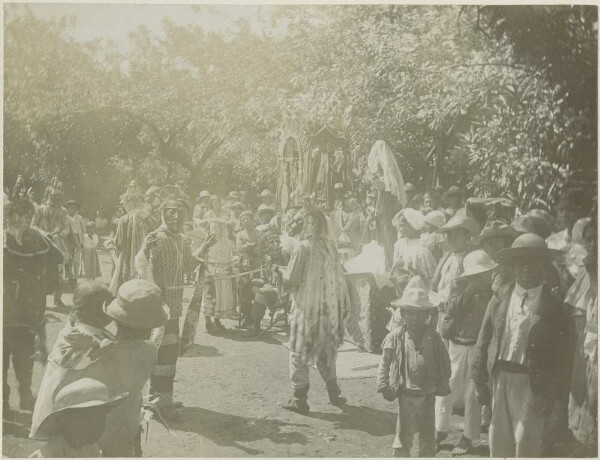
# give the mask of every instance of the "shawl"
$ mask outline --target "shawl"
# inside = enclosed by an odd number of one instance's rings
[[[385,186],[385,191],[389,192],[397,197],[403,207],[406,206],[407,200],[404,188],[404,183],[402,174],[391,149],[386,142],[382,140],[377,140],[373,146],[369,154],[367,163],[368,173],[372,176],[377,175],[380,167],[383,172],[381,179]]]
[[[325,357],[328,363],[332,363],[344,339],[344,320],[349,307],[349,296],[334,243],[326,239],[311,239],[299,243],[292,254],[284,279],[292,286],[292,298],[293,310],[291,318],[290,350],[306,363],[312,365],[321,357]]]

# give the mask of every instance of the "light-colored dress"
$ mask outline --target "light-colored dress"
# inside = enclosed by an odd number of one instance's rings
[[[594,445],[597,440],[597,391],[598,387],[597,376],[598,352],[597,319],[598,299],[596,281],[592,280],[585,267],[567,293],[565,303],[573,307],[573,314],[576,326],[576,339],[573,372],[569,402],[569,427],[578,441],[589,446]]]
[[[393,267],[400,267],[408,272],[412,276],[420,276],[423,281],[429,286],[432,277],[437,265],[435,259],[430,251],[422,242],[419,238],[412,239],[402,238],[395,243],[394,250]]]
[[[83,263],[81,267],[81,275],[88,279],[95,279],[101,277],[102,275],[100,267],[99,260],[96,248],[97,248],[99,241],[98,235],[96,234],[91,235],[85,232],[83,239],[83,246],[82,259]]]
[[[201,306],[201,310],[204,315],[220,318],[231,316],[235,313],[235,300],[232,279],[223,279],[230,274],[233,258],[236,250],[235,245],[228,237],[224,236],[208,250],[207,259],[207,277],[205,284]]]
[[[334,362],[339,347],[344,341],[344,318],[349,308],[349,297],[335,245],[330,239],[310,239],[299,243],[292,254],[284,278],[292,287],[292,303],[290,339],[290,349],[301,361],[310,365],[323,357],[330,363]]]

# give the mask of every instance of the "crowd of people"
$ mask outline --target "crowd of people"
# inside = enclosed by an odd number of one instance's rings
[[[224,197],[204,190],[192,201],[181,184],[149,188],[144,194],[134,180],[121,198],[119,215],[110,223],[103,212],[88,221],[79,214],[80,204],[73,200],[63,203],[63,192],[56,178],[47,189],[42,204],[36,205],[20,176],[10,196],[5,196],[3,413],[10,412],[7,376],[11,360],[16,375],[21,409],[33,411],[31,438],[49,441],[35,456],[56,457],[141,455],[141,415],[148,406],[166,419],[177,418],[184,403],[173,398],[178,357],[193,345],[201,314],[208,334],[228,336],[222,319],[237,318],[250,337],[259,337],[267,309],[272,321],[284,317],[290,333],[289,373],[293,396],[285,408],[303,414],[308,414],[309,367],[315,365],[324,381],[332,405],[346,404],[336,377],[337,352],[345,338],[345,322],[352,305],[345,271],[372,241],[381,247],[388,281],[395,287],[396,300],[379,308],[389,308],[388,334],[382,341],[376,390],[387,400],[399,403],[393,456],[410,456],[414,434],[419,432],[419,454],[430,458],[448,435],[453,408],[462,407],[465,427],[452,455],[471,454],[484,430],[489,430],[490,454],[495,457],[535,457],[552,454],[556,440],[572,435],[586,454],[597,452],[597,238],[596,207],[578,190],[566,190],[559,201],[556,219],[545,209],[519,210],[506,200],[468,200],[459,186],[431,189],[422,194],[410,182],[394,189],[384,179],[357,193],[350,184],[335,184],[333,205],[315,194],[303,194],[282,210],[273,193],[264,189],[253,201],[247,191],[233,190]],[[54,294],[55,306],[62,307],[62,289],[75,284],[71,314],[50,353],[40,352],[47,363],[37,400],[31,391],[34,348],[44,350],[46,295]],[[109,250],[113,266],[109,284],[102,282],[97,247]],[[190,304],[184,310],[183,293],[186,286],[194,287]],[[148,381],[148,396],[142,395]]]

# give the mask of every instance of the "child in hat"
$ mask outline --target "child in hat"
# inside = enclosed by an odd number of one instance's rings
[[[449,351],[452,374],[450,380],[451,395],[438,399],[436,406],[436,423],[437,437],[439,441],[446,438],[449,431],[453,404],[457,399],[465,401],[465,420],[463,434],[451,455],[464,455],[472,449],[473,443],[479,441],[482,421],[482,409],[477,399],[474,382],[470,378],[470,362],[481,327],[487,306],[492,295],[492,275],[497,265],[487,253],[481,250],[470,252],[463,260],[464,273],[457,279],[457,283],[464,284],[462,292],[452,297],[447,305],[448,311],[441,324],[441,332],[444,339],[449,340]]]
[[[482,405],[489,404],[490,398],[488,384],[492,381],[493,408],[490,429],[490,452],[492,457],[541,457],[544,431],[556,401],[564,400],[568,395],[572,332],[571,320],[562,302],[544,283],[545,268],[560,252],[548,248],[543,238],[533,233],[527,233],[516,238],[511,247],[498,252],[495,261],[510,268],[516,281],[495,292],[488,305],[472,358],[471,377],[475,383],[479,401]]]
[[[128,394],[125,392],[109,398],[109,388],[103,383],[97,380],[89,378],[81,378],[63,387],[56,395],[52,412],[46,416],[42,422],[42,428],[52,434],[47,444],[32,454],[30,457],[59,458],[69,458],[102,457],[102,452],[97,443],[105,428],[107,414],[114,408],[123,403]]]
[[[450,362],[446,348],[439,334],[427,324],[428,317],[436,309],[427,290],[420,288],[405,289],[402,297],[396,302],[401,311],[405,324],[389,333],[384,340],[382,346],[383,352],[377,375],[377,390],[388,401],[398,400],[398,414],[395,439],[393,445],[393,453],[395,457],[406,457],[410,455],[414,434],[419,431],[419,455],[425,457],[435,457],[435,397],[449,394]]]

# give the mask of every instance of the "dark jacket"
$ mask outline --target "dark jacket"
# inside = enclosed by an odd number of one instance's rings
[[[385,349],[383,351],[377,375],[377,391],[380,392],[385,388],[389,388],[397,394],[400,389],[404,388],[405,383],[404,366],[404,350],[402,344],[402,337],[407,333],[404,325],[389,333],[386,338],[392,342],[392,358],[389,363],[386,359]],[[427,327],[425,333],[424,340],[429,340],[433,343],[433,348],[436,361],[437,376],[436,387],[436,396],[444,396],[450,394],[449,380],[451,375],[451,366],[448,352],[439,334],[432,327]]]
[[[532,391],[553,400],[564,399],[569,393],[569,374],[573,334],[573,323],[560,299],[545,286],[542,291],[538,313],[540,320],[531,327],[526,350],[526,357],[529,363],[529,371]],[[487,308],[482,327],[476,344],[471,367],[471,376],[476,384],[487,384],[497,363],[505,327],[509,304],[515,283],[502,287],[493,295]]]
[[[447,303],[447,312],[441,323],[441,334],[444,339],[449,340],[462,345],[472,345],[476,343],[490,298],[492,294],[491,289],[487,288],[471,292],[465,290],[459,294],[452,297]]]

